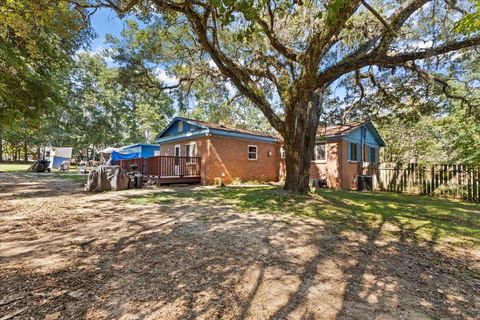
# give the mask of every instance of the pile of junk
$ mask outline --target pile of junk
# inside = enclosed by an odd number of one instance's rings
[[[138,171],[138,167],[136,165],[132,164],[129,172],[119,166],[113,165],[104,165],[94,168],[90,171],[85,189],[86,191],[95,192],[109,191],[112,190],[116,191],[143,187],[143,182],[144,176]]]
[[[41,160],[37,160],[26,170],[29,172],[50,172],[51,170],[49,166],[50,165],[50,161],[43,159],[39,159]]]

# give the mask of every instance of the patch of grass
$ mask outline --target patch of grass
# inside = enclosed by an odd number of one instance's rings
[[[291,214],[321,219],[325,221],[337,231],[352,230],[363,231],[367,233],[380,226],[390,225],[381,232],[391,233],[393,237],[405,237],[412,241],[446,241],[450,243],[480,244],[480,205],[427,197],[380,192],[361,193],[344,191],[322,190],[307,196],[292,195],[276,187],[260,186],[262,187],[229,187],[193,190],[189,189],[179,189],[151,194],[131,200],[138,204],[151,203],[170,204],[196,201],[203,205],[213,205],[232,206],[238,211],[277,214]]]
[[[18,164],[4,163],[0,163],[0,172],[26,172],[28,168],[29,168],[31,164]]]

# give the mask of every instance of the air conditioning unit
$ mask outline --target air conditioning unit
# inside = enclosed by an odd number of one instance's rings
[[[318,188],[328,188],[328,181],[325,179],[311,179],[310,184],[312,186]]]
[[[357,177],[357,190],[360,191],[372,191],[373,189],[373,177],[371,176],[364,175],[360,175],[358,176]]]

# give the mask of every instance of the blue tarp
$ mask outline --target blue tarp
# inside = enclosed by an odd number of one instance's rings
[[[114,151],[113,151],[111,155],[112,164],[115,164],[115,161],[132,159],[139,158],[139,154],[138,152],[134,153],[130,153],[124,154],[126,153],[121,153]]]

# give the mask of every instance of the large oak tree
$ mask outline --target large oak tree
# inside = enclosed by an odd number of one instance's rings
[[[369,78],[375,83],[374,74],[365,75],[365,71],[403,68],[431,81],[427,66],[425,70],[420,62],[435,60],[437,69],[449,63],[448,54],[480,45],[480,36],[474,32],[469,35],[456,34],[451,29],[474,9],[472,4],[466,1],[444,0],[369,1],[363,0],[298,1],[264,0],[169,0],[132,0],[72,1],[84,9],[105,6],[113,7],[119,14],[134,13],[147,24],[152,23],[166,34],[158,39],[158,43],[175,43],[178,54],[176,68],[192,63],[198,66],[198,75],[179,78],[180,83],[191,81],[202,74],[217,75],[232,83],[237,90],[259,108],[274,128],[281,134],[285,142],[287,172],[285,189],[303,194],[308,191],[310,161],[325,95],[333,84],[353,73],[360,87],[362,79]],[[175,39],[166,37],[168,30],[180,27],[185,31]],[[159,44],[157,61],[161,60],[163,49]],[[166,67],[175,67],[170,60]]]

